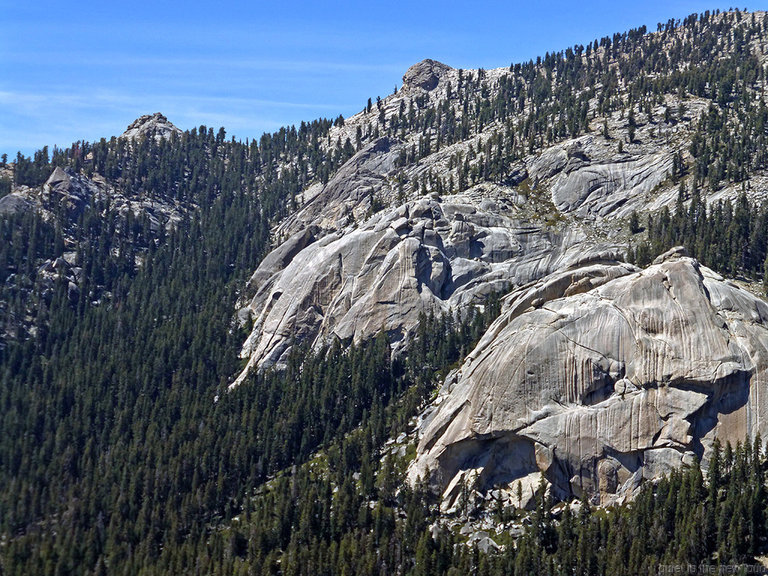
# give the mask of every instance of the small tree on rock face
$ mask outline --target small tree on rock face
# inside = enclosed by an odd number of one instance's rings
[[[635,264],[636,262],[636,258],[634,249],[631,243],[629,243],[625,255],[625,260],[630,263]]]
[[[2,177],[0,180],[0,198],[7,195],[11,193],[12,189],[12,183],[10,179],[6,177]]]
[[[458,507],[463,517],[468,517],[469,513],[470,505],[470,488],[468,484],[466,476],[461,480],[460,487],[460,492],[458,498]]]
[[[652,257],[651,247],[647,241],[643,241],[638,245],[636,249],[635,254],[636,265],[640,267],[644,267],[650,264]]]
[[[763,266],[764,270],[763,271],[763,287],[766,294],[768,295],[768,255],[767,255]]]

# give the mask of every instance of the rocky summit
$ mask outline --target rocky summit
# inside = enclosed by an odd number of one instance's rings
[[[419,88],[428,91],[430,91],[436,88],[441,78],[448,71],[452,70],[452,68],[440,62],[430,59],[426,59],[410,67],[404,75],[402,79],[404,89],[414,89]]]
[[[143,115],[131,123],[121,137],[129,139],[136,139],[142,137],[152,137],[156,139],[167,139],[174,135],[179,135],[183,132],[171,123],[163,114],[158,112],[151,115]]]

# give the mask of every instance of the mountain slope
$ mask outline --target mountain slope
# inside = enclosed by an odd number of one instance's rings
[[[766,182],[763,146],[768,111],[758,98],[764,89],[765,15],[758,13],[711,16],[652,34],[634,31],[508,69],[463,71],[427,60],[406,72],[402,89],[330,130],[330,141],[356,141],[360,151],[328,183],[309,186],[298,199],[301,208],[278,226],[277,238],[291,238],[314,226],[312,234],[304,237],[306,254],[283,248],[282,267],[258,270],[245,301],[256,325],[242,352],[251,367],[279,363],[294,335],[320,343],[333,338],[368,337],[383,327],[399,340],[415,328],[415,311],[467,306],[478,301],[454,293],[456,284],[479,284],[489,271],[498,288],[524,284],[562,266],[557,253],[582,252],[589,247],[619,255],[630,240],[619,219],[674,206],[681,185],[700,190],[705,202],[736,197],[740,188],[748,189],[755,200],[762,199]],[[382,256],[400,245],[391,238],[380,256],[351,236],[392,221],[398,235],[410,238],[402,255]],[[373,319],[351,328],[349,294],[366,301],[364,315]],[[304,271],[286,290],[278,279],[296,253]],[[307,265],[315,239],[330,243],[317,262]],[[328,279],[329,268],[337,258],[358,263]],[[390,269],[413,285],[410,295],[396,287],[405,280],[387,278]],[[430,193],[435,207],[426,212],[413,201]],[[437,282],[418,276],[428,269],[446,277]],[[386,286],[381,296],[366,291],[368,286]],[[313,306],[316,311],[300,320],[296,314]],[[325,303],[312,300],[321,286]],[[435,230],[422,240],[422,228]]]
[[[102,573],[422,574],[645,573],[667,563],[752,562],[765,547],[765,454],[762,446],[765,304],[755,296],[766,256],[766,107],[764,101],[768,19],[762,12],[692,15],[649,34],[642,28],[499,70],[458,70],[427,60],[406,71],[402,88],[350,118],[303,123],[243,144],[205,126],[180,133],[160,114],[139,118],[122,137],[18,158],[0,169],[0,322],[0,571],[11,574]],[[627,494],[636,503],[593,513],[589,502],[618,502]],[[645,267],[682,237],[692,258],[677,251]],[[580,497],[578,516],[550,497]],[[710,467],[706,481],[693,457]],[[719,444],[747,439],[733,450]]]
[[[249,371],[284,365],[295,342],[308,342],[316,348],[335,340],[360,342],[385,329],[398,350],[416,330],[419,313],[461,313],[480,305],[490,292],[504,292],[538,281],[558,285],[562,273],[574,283],[593,266],[615,266],[634,242],[648,254],[639,221],[668,222],[670,210],[685,212],[691,190],[696,210],[748,191],[753,202],[762,201],[766,190],[765,160],[759,142],[765,142],[768,111],[765,106],[766,14],[729,14],[696,18],[651,34],[638,30],[508,69],[461,71],[427,59],[406,72],[402,89],[330,130],[331,140],[356,137],[360,150],[330,181],[307,188],[299,202],[304,204],[277,227],[278,236],[290,235],[253,274],[244,303],[255,323],[240,355],[249,360],[234,385],[247,381]],[[541,471],[563,497],[590,496],[608,501],[637,487],[639,477],[654,477],[693,457],[706,458],[714,436],[731,442],[765,431],[758,400],[739,404],[746,412],[726,417],[736,406],[716,404],[721,392],[701,394],[696,357],[687,357],[673,336],[660,333],[652,337],[666,344],[654,354],[681,357],[681,367],[651,374],[633,373],[624,352],[594,352],[604,360],[570,358],[567,345],[541,349],[536,365],[552,359],[553,367],[538,378],[503,372],[498,357],[476,378],[445,385],[448,401],[438,409],[436,423],[425,430],[411,479],[427,473],[449,502],[456,501],[458,483],[474,474],[480,488],[508,488],[522,477],[535,486]],[[541,417],[554,430],[571,421],[553,416],[549,400],[569,415],[611,396],[614,383],[625,378],[626,369],[640,409],[660,401],[649,391],[672,381],[673,406],[661,410],[660,422],[641,426],[618,447],[605,440],[622,435],[607,424],[583,433],[593,439],[570,445],[559,433],[524,432]],[[695,274],[676,288],[682,300],[650,302],[644,287],[631,292],[638,305],[660,310],[660,323],[672,322],[673,307],[681,307],[681,318],[699,316]],[[751,343],[728,360],[743,377],[737,388],[759,398],[763,357]],[[531,352],[517,347],[519,332],[496,334],[492,345],[504,358],[525,358]],[[766,244],[756,223],[755,234],[739,256],[740,262],[765,260]],[[754,326],[746,332],[762,343],[762,316],[751,318],[758,300],[731,312]],[[690,330],[705,343],[721,340],[716,322]],[[592,391],[598,398],[587,401],[583,393],[545,395],[544,390],[574,387]],[[496,450],[508,433],[529,438],[519,446]],[[515,473],[495,474],[488,457]],[[517,406],[514,418],[493,405]],[[588,350],[602,350],[600,340],[581,344]],[[517,399],[517,381],[532,394]],[[573,290],[563,284],[564,293],[545,295],[543,303]],[[625,346],[643,351],[643,337]],[[664,422],[674,414],[675,434]],[[541,463],[533,456],[549,450]],[[458,373],[475,372],[470,363]],[[712,372],[710,380],[730,379]],[[588,336],[599,328],[584,326]]]

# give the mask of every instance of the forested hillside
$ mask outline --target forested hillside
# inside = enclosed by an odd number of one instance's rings
[[[566,253],[605,245],[642,267],[673,245],[683,244],[703,264],[758,289],[768,263],[768,109],[766,105],[768,16],[732,11],[667,22],[652,33],[641,27],[498,70],[446,70],[436,91],[410,84],[383,99],[370,100],[355,117],[317,120],[242,143],[208,127],[75,144],[0,164],[0,574],[590,574],[634,574],[657,571],[660,565],[751,565],[767,548],[766,449],[758,433],[735,446],[716,444],[701,468],[698,461],[639,489],[627,501],[602,509],[585,497],[571,506],[557,501],[543,481],[525,511],[520,493],[507,502],[467,482],[459,487],[458,505],[447,511],[428,479],[407,483],[406,471],[416,452],[416,427],[429,418],[438,387],[451,379],[505,307],[508,290],[527,286],[551,271],[538,261],[523,273],[504,276],[498,258],[518,258],[529,248],[525,242],[486,254],[471,248],[474,210],[454,208],[448,229],[465,268],[446,258],[444,269],[457,273],[450,290],[479,283],[472,271],[487,263],[494,285],[462,300],[413,314],[418,323],[354,339],[303,338],[297,323],[283,366],[261,367],[239,355],[258,315],[235,310],[256,291],[249,279],[268,253],[315,215],[318,241],[329,244],[384,213],[426,198],[463,194],[454,206],[469,206],[467,198],[508,194],[517,237],[542,236],[567,266]],[[608,187],[602,208],[566,198],[565,176],[590,164],[590,158],[620,174],[658,170],[635,186],[641,193]],[[378,145],[394,158],[384,177],[354,163]],[[348,174],[354,201],[322,196]],[[498,206],[490,203],[487,229],[499,229]],[[380,226],[394,237],[411,223]],[[646,160],[662,147],[667,155],[659,162]]]

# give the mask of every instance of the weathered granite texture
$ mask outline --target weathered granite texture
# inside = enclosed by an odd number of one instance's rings
[[[724,279],[678,250],[669,252],[644,271],[622,263],[596,263],[560,271],[509,294],[501,317],[493,324],[461,369],[445,385],[432,415],[423,423],[417,458],[409,472],[411,479],[428,476],[450,501],[456,477],[472,470],[479,486],[508,486],[537,473],[544,476],[559,496],[591,497],[606,503],[631,492],[643,477],[653,477],[705,454],[715,437],[735,443],[749,434],[768,432],[768,403],[764,401],[768,363],[768,304]]]

